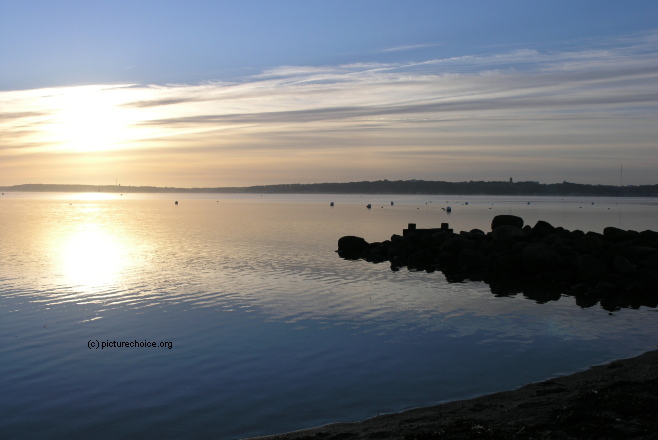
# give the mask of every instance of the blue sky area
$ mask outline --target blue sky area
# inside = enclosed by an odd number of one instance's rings
[[[658,3],[654,1],[220,1],[0,1],[0,184],[40,183],[103,183],[118,179],[135,184],[160,184],[166,179],[174,186],[212,186],[385,179],[470,180],[537,180],[545,182],[618,183],[617,171],[623,162],[630,184],[657,183],[654,171],[658,165]],[[48,171],[48,164],[58,164],[63,172]]]

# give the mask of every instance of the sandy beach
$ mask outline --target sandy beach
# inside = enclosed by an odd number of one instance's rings
[[[527,385],[516,390],[497,393],[467,400],[451,402],[431,407],[415,409],[395,414],[383,415],[355,423],[338,423],[301,431],[261,437],[257,440],[324,439],[328,440],[351,439],[397,439],[410,440],[467,439],[475,438],[494,439],[613,439],[658,439],[658,349],[633,358],[619,360],[570,375]]]

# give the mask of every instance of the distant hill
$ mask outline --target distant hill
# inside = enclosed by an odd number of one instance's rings
[[[620,186],[579,184],[566,182],[550,184],[543,184],[536,182],[480,181],[456,182],[412,180],[399,181],[380,180],[371,181],[340,183],[290,184],[267,185],[243,187],[188,188],[142,186],[29,184],[0,187],[0,191],[7,192],[92,192],[115,193],[234,193],[283,194],[397,194],[420,195],[494,195],[557,196],[658,197],[658,185]]]

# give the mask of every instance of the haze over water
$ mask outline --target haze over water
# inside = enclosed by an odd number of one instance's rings
[[[414,222],[422,229],[448,222],[454,230],[488,229],[494,214],[519,214],[530,226],[540,219],[570,229],[601,232],[606,225],[635,230],[657,229],[658,201],[651,199],[513,198],[507,197],[310,195],[194,195],[20,194],[6,193],[0,200],[0,408],[0,436],[4,438],[212,438],[233,439],[300,429],[330,422],[357,420],[383,413],[512,388],[655,348],[658,320],[655,308],[608,312],[597,305],[583,310],[568,295],[542,305],[521,296],[495,297],[484,282],[448,283],[442,273],[392,272],[386,265],[340,259],[334,251],[341,235],[358,235],[369,241],[382,241]],[[96,348],[95,344],[116,342],[156,342],[157,347]],[[440,209],[451,205],[451,215]]]

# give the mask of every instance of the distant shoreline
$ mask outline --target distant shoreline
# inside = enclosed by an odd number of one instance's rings
[[[170,187],[73,184],[62,185],[58,184],[24,184],[0,187],[1,192],[88,192],[115,193],[216,193],[239,194],[380,194],[403,195],[457,195],[540,196],[580,196],[603,197],[658,197],[658,184],[650,185],[629,185],[623,186],[579,184],[566,182],[551,184],[542,184],[537,182],[485,181],[452,182],[415,180],[397,181],[380,180],[374,181],[339,183],[286,184],[239,187],[190,188]]]

